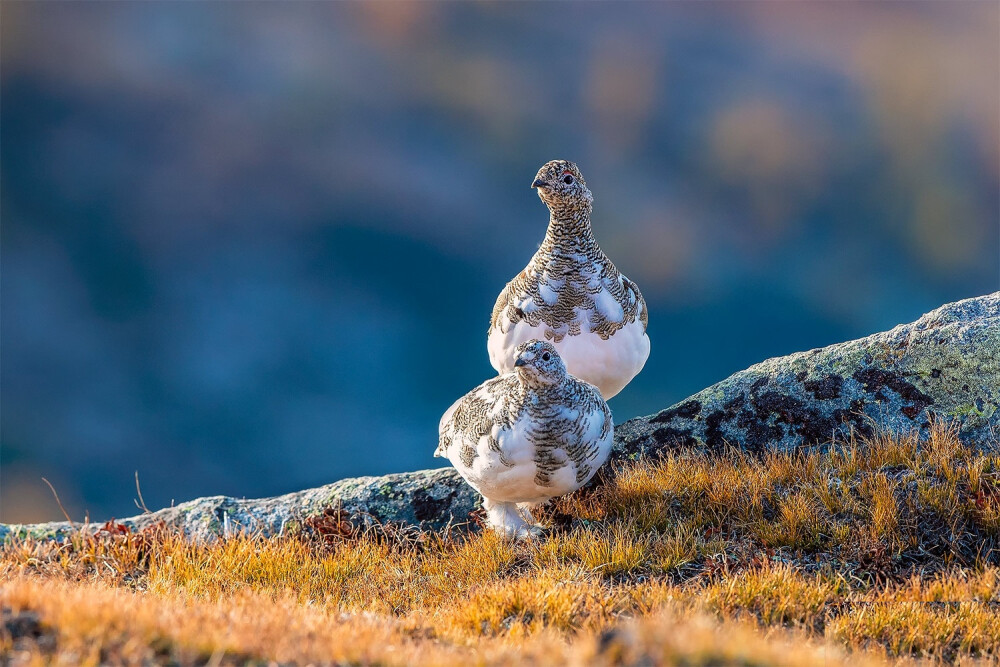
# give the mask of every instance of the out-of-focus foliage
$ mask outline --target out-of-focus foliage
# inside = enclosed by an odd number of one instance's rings
[[[557,156],[578,161],[595,194],[595,234],[620,267],[640,285],[649,302],[652,355],[643,373],[612,404],[617,421],[662,407],[762,358],[859,336],[912,319],[940,303],[997,289],[1000,161],[1000,10],[995,3],[605,4],[316,3],[7,3],[3,4],[0,135],[2,240],[2,506],[2,521],[59,516],[39,476],[53,480],[71,511],[101,516],[131,512],[131,474],[138,469],[150,507],[204,494],[266,495],[353,475],[431,466],[438,417],[452,400],[491,374],[485,350],[486,321],[496,293],[525,263],[543,234],[547,213],[528,187],[538,165]]]

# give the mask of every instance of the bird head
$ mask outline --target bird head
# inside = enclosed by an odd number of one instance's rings
[[[538,386],[557,384],[565,378],[567,372],[563,361],[553,345],[548,342],[533,339],[518,346],[515,350],[515,357],[514,366],[518,376],[525,385]]]
[[[593,197],[577,166],[573,163],[565,160],[554,160],[543,165],[536,175],[531,187],[536,189],[541,200],[552,210],[559,208],[573,208],[590,207],[593,201]]]

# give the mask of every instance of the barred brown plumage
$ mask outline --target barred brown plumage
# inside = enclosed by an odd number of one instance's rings
[[[649,352],[647,305],[635,284],[623,275],[601,249],[593,235],[590,218],[593,198],[576,164],[563,160],[554,160],[540,168],[533,185],[550,211],[550,222],[543,242],[525,269],[505,286],[494,305],[488,335],[488,348],[492,365],[501,373],[512,370],[513,350],[523,341],[536,338],[551,341],[561,354],[570,373],[597,386],[606,399],[615,395],[642,369]]]
[[[434,455],[448,457],[465,480],[482,494],[491,526],[507,535],[523,537],[536,533],[530,513],[530,506],[573,491],[589,481],[610,453],[613,425],[611,412],[597,388],[570,375],[552,342],[533,340],[518,345],[513,372],[486,381],[457,401],[443,416],[439,428],[439,446]]]

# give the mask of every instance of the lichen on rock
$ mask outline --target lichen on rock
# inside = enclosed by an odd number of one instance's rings
[[[915,321],[866,338],[767,360],[740,372],[655,415],[634,419],[616,429],[616,457],[631,458],[677,447],[700,445],[711,451],[730,446],[756,452],[772,449],[785,450],[843,439],[851,433],[866,436],[877,430],[896,432],[927,432],[933,418],[953,423],[962,439],[980,446],[995,446],[1000,429],[1000,292],[942,306]]]

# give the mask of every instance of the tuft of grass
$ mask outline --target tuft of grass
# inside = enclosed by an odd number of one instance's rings
[[[844,597],[848,589],[846,582],[838,576],[808,575],[784,563],[774,565],[766,564],[745,572],[741,576],[725,578],[706,587],[700,597],[709,608],[725,616],[751,615],[764,625],[796,625],[820,630],[824,625],[825,618]]]
[[[655,534],[644,531],[637,526],[619,522],[604,526],[575,529],[568,533],[554,536],[540,545],[536,557],[542,563],[549,562],[558,564],[575,563],[590,571],[606,577],[636,573],[647,568],[654,546]]]
[[[830,517],[823,510],[816,493],[810,489],[797,489],[776,500],[776,517],[770,521],[763,521],[758,525],[757,533],[762,545],[766,547],[800,549],[821,548],[833,533]]]
[[[451,637],[488,636],[504,635],[514,638],[522,638],[550,629],[566,633],[581,631],[599,631],[618,619],[635,615],[645,615],[661,605],[667,594],[667,589],[660,584],[606,586],[582,568],[555,566],[511,581],[497,581],[479,588],[467,599],[449,609],[439,617],[444,628],[451,631]]]
[[[491,532],[424,533],[387,526],[367,531],[334,509],[304,523],[301,532],[274,538],[240,535],[207,544],[193,543],[161,526],[136,533],[111,522],[93,535],[80,531],[65,542],[13,540],[0,547],[0,653],[8,663],[242,663],[247,662],[385,664],[721,664],[794,664],[880,662],[880,655],[956,660],[1000,656],[1000,457],[964,446],[951,431],[938,424],[924,442],[909,434],[842,443],[823,452],[750,456],[734,450],[718,457],[688,449],[618,467],[599,484],[553,503],[547,512],[555,527],[539,542],[513,543]]]
[[[969,655],[997,657],[1000,653],[1000,570],[991,567],[977,572],[961,570],[926,579],[916,575],[903,584],[887,586],[881,590],[854,600],[847,611],[831,620],[826,633],[830,639],[859,646],[881,645],[892,655],[903,656],[915,655],[946,661]]]

